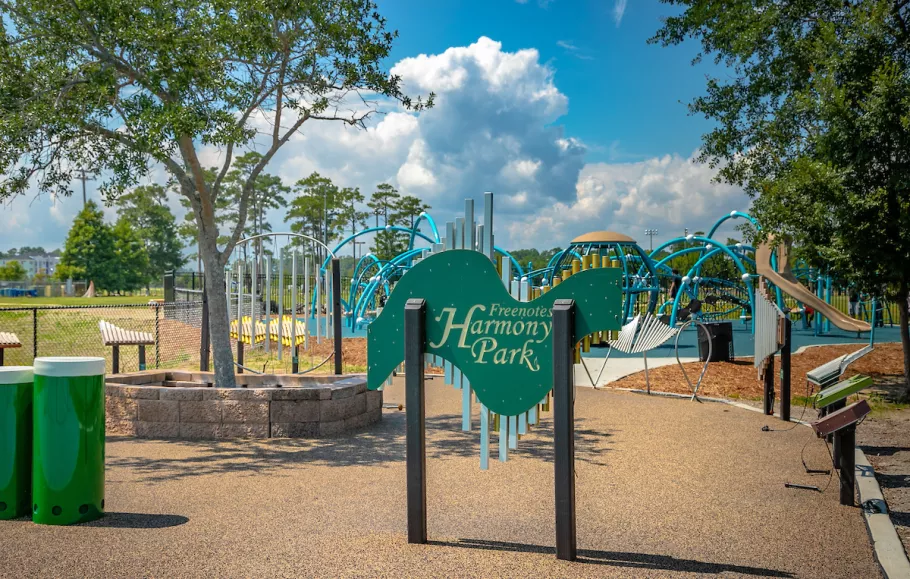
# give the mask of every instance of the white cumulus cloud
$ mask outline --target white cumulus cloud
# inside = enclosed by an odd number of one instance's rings
[[[710,183],[715,172],[685,156],[671,155],[633,163],[585,163],[587,147],[557,124],[568,111],[568,97],[557,88],[554,69],[542,62],[537,49],[505,50],[501,43],[483,36],[468,46],[452,47],[441,53],[405,58],[393,66],[392,73],[400,76],[408,95],[437,94],[436,107],[419,113],[386,106],[385,113],[372,116],[364,130],[333,122],[307,122],[266,168],[290,184],[316,171],[343,187],[359,187],[368,199],[378,183],[390,182],[404,194],[416,195],[432,206],[431,213],[440,225],[463,212],[465,198],[481,199],[483,191],[495,192],[495,232],[498,246],[514,248],[558,246],[589,230],[613,229],[641,238],[643,228],[660,228],[662,238],[690,229],[707,229],[719,215],[748,207],[748,200],[738,189]],[[70,198],[58,200],[22,198],[0,208],[5,229],[0,238],[0,249],[24,245],[61,246],[68,226],[81,206],[81,193]],[[208,166],[220,161],[220,151],[205,148],[200,154]],[[283,211],[268,215],[275,231],[286,230]],[[164,183],[168,176],[158,167],[144,181]],[[171,206],[182,219],[182,212],[175,198]],[[271,128],[263,118],[261,128]]]

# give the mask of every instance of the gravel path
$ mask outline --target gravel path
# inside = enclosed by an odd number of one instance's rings
[[[828,478],[804,474],[799,454],[810,433],[802,427],[786,432],[760,432],[766,417],[726,406],[580,388],[577,392],[577,496],[580,563],[559,562],[554,554],[552,442],[549,419],[519,442],[519,449],[505,465],[494,460],[488,472],[478,470],[477,433],[460,432],[460,394],[435,379],[428,383],[428,495],[430,546],[406,544],[404,412],[386,409],[381,425],[347,437],[313,441],[174,442],[126,439],[108,440],[107,517],[85,527],[38,527],[25,520],[0,523],[0,577],[191,577],[258,576],[281,577],[663,577],[667,576],[836,577],[879,577],[859,509],[838,506],[836,481],[823,493],[785,489],[784,481],[825,485]],[[823,444],[813,440],[805,451],[809,466],[822,467],[827,459]],[[387,392],[386,403],[404,401],[399,381]]]

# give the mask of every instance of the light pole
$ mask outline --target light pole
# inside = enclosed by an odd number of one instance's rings
[[[646,229],[645,234],[649,236],[649,251],[653,253],[653,236],[654,236],[658,234],[658,230],[656,229]]]
[[[361,241],[355,241],[353,242],[354,248],[354,257],[356,260],[357,256],[357,246],[359,245],[363,245],[367,242]],[[362,249],[361,248],[361,258],[363,255]]]
[[[384,212],[382,208],[378,207],[377,208],[373,210],[376,220],[376,226],[378,229],[378,222],[379,216],[383,214]]]
[[[80,170],[80,176],[76,178],[82,181],[82,185],[83,207],[85,207],[87,203],[86,184],[87,181],[94,181],[95,179],[87,177],[84,169]]]

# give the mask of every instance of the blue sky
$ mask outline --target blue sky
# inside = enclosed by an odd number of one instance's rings
[[[479,200],[485,190],[496,193],[496,244],[508,248],[563,246],[576,236],[592,230],[614,230],[642,239],[644,228],[658,228],[655,243],[682,234],[683,230],[707,230],[717,218],[734,210],[748,210],[750,200],[736,187],[713,183],[714,169],[693,162],[703,133],[711,129],[709,121],[688,115],[686,104],[704,91],[706,74],[720,72],[712,63],[690,66],[698,47],[693,43],[668,49],[646,43],[673,9],[654,0],[435,0],[379,0],[380,11],[400,35],[386,64],[392,73],[401,76],[407,94],[437,93],[436,107],[418,114],[389,107],[373,117],[366,130],[343,127],[336,123],[308,123],[276,156],[266,170],[291,184],[315,171],[342,186],[359,187],[368,197],[378,183],[391,183],[403,193],[423,198],[438,224],[454,219],[469,196]],[[19,199],[0,209],[6,218],[0,249],[24,245],[60,246],[82,202],[78,195],[67,199]],[[202,161],[213,166],[222,159],[222,150],[201,150]],[[267,215],[275,231],[286,230],[281,212]],[[158,168],[149,180],[163,183],[167,176]],[[97,199],[96,182],[89,185],[89,197]],[[176,198],[171,205],[182,218]]]
[[[524,4],[513,0],[470,0],[423,2],[415,0],[379,0],[390,27],[399,30],[400,37],[391,56],[391,62],[421,53],[439,54],[451,46],[465,46],[485,35],[502,43],[504,52],[531,47],[538,49],[541,60],[554,68],[556,85],[569,99],[569,113],[559,120],[569,134],[582,140],[591,147],[585,160],[592,162],[636,160],[674,153],[686,156],[699,146],[701,135],[712,126],[705,119],[687,115],[686,103],[704,91],[704,73],[716,71],[710,64],[690,65],[698,47],[694,41],[682,47],[666,48],[646,42],[661,26],[661,17],[677,13],[677,9],[654,0],[634,0],[627,2],[618,19],[615,0],[528,0]]]

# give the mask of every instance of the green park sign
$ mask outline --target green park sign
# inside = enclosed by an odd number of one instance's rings
[[[556,299],[574,299],[576,308],[574,335],[580,337],[604,330],[620,330],[622,321],[621,270],[612,268],[589,269],[573,275],[533,301],[519,302],[509,295],[489,258],[478,252],[467,250],[452,250],[433,254],[416,264],[397,284],[380,316],[368,326],[368,388],[378,389],[404,358],[404,309],[408,298],[423,298],[426,302],[426,353],[444,358],[454,364],[469,381],[480,402],[492,411],[508,417],[521,414],[540,402],[553,387],[552,308]]]

